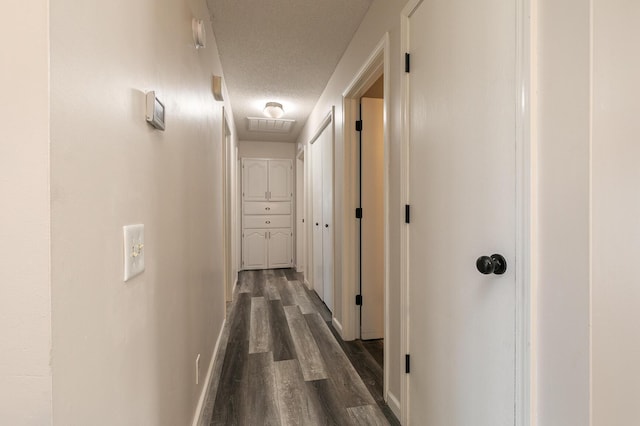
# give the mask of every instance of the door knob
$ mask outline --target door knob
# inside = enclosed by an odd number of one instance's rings
[[[507,268],[506,259],[502,255],[498,254],[494,254],[490,256],[482,256],[478,258],[476,262],[476,266],[479,272],[483,274],[492,274],[500,275],[505,273]]]
[[[317,226],[319,226],[319,223],[317,222],[314,224]]]
[[[328,228],[330,226],[327,224],[325,224],[325,228]]]

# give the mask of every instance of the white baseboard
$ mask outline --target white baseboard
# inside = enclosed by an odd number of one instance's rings
[[[303,282],[303,283],[306,287],[308,290],[312,290],[311,286],[308,280],[305,278]]]
[[[301,273],[303,273],[305,270],[304,266],[302,267],[298,267],[296,264],[296,272]]]
[[[223,322],[218,335],[214,348],[210,363],[208,368],[207,375],[203,384],[201,394],[197,405],[192,424],[192,426],[199,426],[203,412],[203,410],[209,394],[210,387],[215,360],[217,356],[222,335],[225,327],[226,319]]]
[[[343,327],[341,323],[334,317],[332,317],[332,324],[336,330],[339,334],[342,339],[343,336]]]
[[[390,392],[387,392],[387,404],[390,408],[396,417],[397,419],[401,419],[401,412],[400,403],[397,397]]]

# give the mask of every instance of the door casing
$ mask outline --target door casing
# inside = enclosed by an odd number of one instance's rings
[[[355,209],[358,205],[359,198],[358,177],[358,149],[359,133],[355,129],[355,122],[359,117],[359,107],[360,99],[372,85],[383,75],[384,86],[384,212],[384,337],[390,336],[389,318],[390,312],[389,303],[389,150],[390,135],[388,125],[389,121],[390,101],[389,89],[391,84],[390,34],[385,33],[343,93],[344,153],[344,180],[343,184],[344,196],[343,211],[336,213],[343,216],[343,233],[340,241],[335,242],[342,245],[343,263],[341,280],[342,284],[342,296],[341,300],[343,316],[341,327],[336,327],[344,340],[355,340],[360,334],[360,325],[359,310],[354,303],[355,297],[359,292],[358,249],[357,244],[358,228],[355,216]],[[389,380],[391,357],[390,345],[384,344],[384,362],[383,393],[385,401],[389,402]],[[395,407],[395,401],[390,406]]]

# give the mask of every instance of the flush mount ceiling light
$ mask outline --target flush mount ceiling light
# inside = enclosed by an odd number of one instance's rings
[[[265,116],[276,119],[282,117],[284,113],[284,110],[282,104],[275,102],[267,102],[263,111],[265,115]]]

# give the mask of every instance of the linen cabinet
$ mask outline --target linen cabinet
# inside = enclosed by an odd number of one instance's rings
[[[243,158],[242,166],[242,269],[287,268],[293,266],[293,214],[292,210],[293,188],[293,161],[288,159],[267,159]]]

